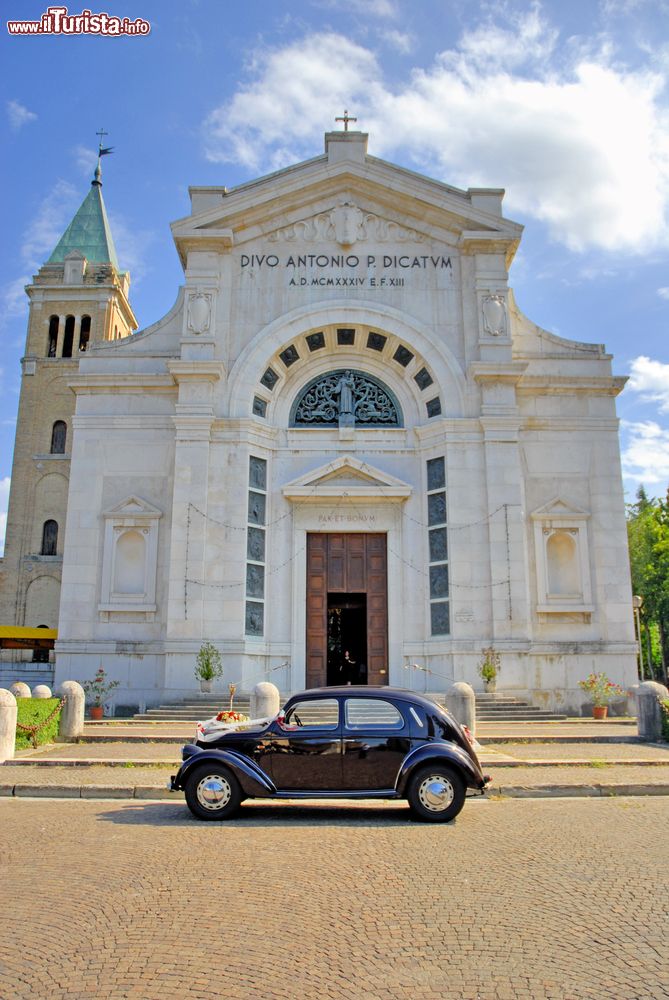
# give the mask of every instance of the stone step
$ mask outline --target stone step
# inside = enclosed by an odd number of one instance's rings
[[[480,706],[477,702],[477,711],[491,715],[505,715],[512,716],[519,713],[527,713],[544,715],[548,717],[557,714],[553,712],[545,709],[540,709],[528,704],[521,705],[499,706],[486,705]]]
[[[527,713],[516,714],[512,716],[506,715],[501,715],[481,714],[477,713],[476,718],[478,723],[485,722],[535,722],[557,722],[566,720],[567,716],[563,716],[546,713],[533,714]]]
[[[507,705],[523,705],[528,703],[513,696],[495,695],[484,694],[476,693],[476,699],[477,703],[489,705],[496,705],[500,704]]]
[[[540,709],[513,696],[494,693],[484,693],[476,697],[476,716],[477,722],[506,722],[539,721],[563,721],[567,716],[544,709]]]
[[[162,712],[186,710],[198,710],[209,709],[213,711],[221,711],[229,708],[229,702],[227,698],[216,700],[184,702],[172,704],[163,704],[147,709],[145,714],[152,712]],[[233,706],[233,710],[242,710],[249,707],[250,701],[247,699],[234,700]]]
[[[228,709],[229,699],[224,697],[215,700],[210,698],[185,701],[172,704],[168,703],[148,709],[142,713],[136,713],[130,721],[137,722],[156,722],[173,721],[177,722],[198,721],[210,718],[222,711]],[[250,710],[250,704],[248,699],[240,699],[233,702],[233,710],[248,715]]]

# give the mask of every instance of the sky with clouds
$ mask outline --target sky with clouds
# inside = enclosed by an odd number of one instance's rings
[[[505,214],[526,227],[510,279],[519,305],[534,321],[566,338],[604,343],[614,356],[614,371],[631,377],[618,403],[626,490],[630,501],[641,482],[652,495],[664,495],[669,477],[669,0],[555,0],[543,3],[454,0],[246,0],[112,0],[93,10],[150,21],[150,35],[131,38],[76,36],[11,37],[1,26],[3,230],[0,293],[0,540],[9,481],[27,311],[23,287],[48,256],[88,190],[100,126],[116,152],[103,161],[105,198],[120,261],[132,274],[131,299],[142,328],[156,320],[172,306],[182,275],[168,223],[189,213],[188,184],[234,185],[322,152],[323,135],[346,107],[369,136],[369,152],[459,187],[505,187]],[[5,0],[3,19],[39,19],[47,5],[25,0]]]

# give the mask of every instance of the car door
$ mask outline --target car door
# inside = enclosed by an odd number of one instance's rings
[[[278,790],[321,791],[334,791],[342,788],[341,730],[338,698],[313,699],[305,698],[297,701],[290,705],[283,722],[274,722],[268,752],[269,768],[272,779]]]
[[[411,747],[410,726],[399,705],[385,699],[375,698],[351,697],[344,699],[343,714],[343,788],[353,790],[392,789],[402,762]]]

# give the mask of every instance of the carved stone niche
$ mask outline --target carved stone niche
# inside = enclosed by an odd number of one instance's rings
[[[142,498],[132,495],[102,514],[105,524],[100,605],[98,609],[100,613],[121,612],[142,612],[148,615],[156,612],[156,589],[158,542],[158,523],[163,513]]]
[[[591,590],[587,528],[589,513],[557,497],[531,514],[534,530],[536,573],[537,613],[548,614],[576,612],[589,615],[593,610]]]

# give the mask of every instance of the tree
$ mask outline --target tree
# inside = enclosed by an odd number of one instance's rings
[[[633,592],[642,597],[641,621],[642,639],[646,648],[646,658],[655,677],[666,682],[669,664],[669,491],[666,500],[649,499],[642,485],[638,490],[636,503],[628,505],[628,534]]]

